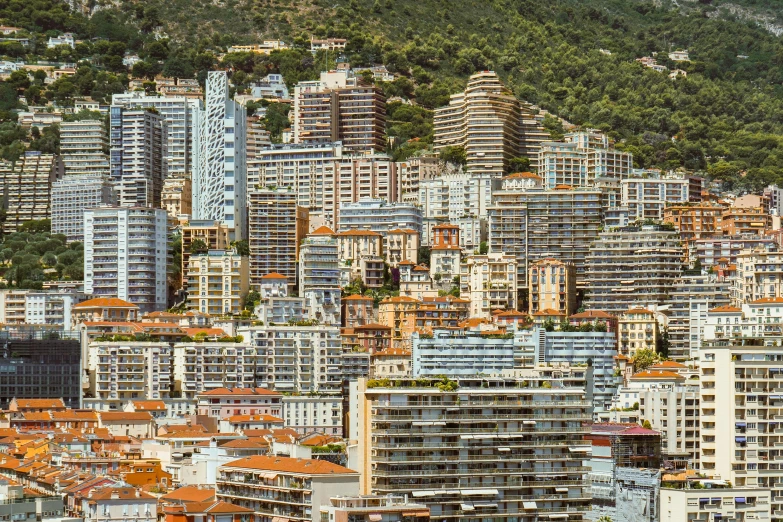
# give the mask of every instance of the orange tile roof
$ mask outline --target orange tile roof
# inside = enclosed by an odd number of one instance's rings
[[[673,361],[667,360],[656,364],[650,367],[651,369],[666,368],[671,368],[684,369],[688,367],[683,364]]]
[[[24,409],[28,409],[33,408],[42,409],[65,408],[65,405],[62,399],[23,399],[17,398],[16,401],[17,408]]]
[[[221,501],[216,501],[197,502],[185,502],[181,504],[167,505],[163,507],[163,511],[168,514],[178,514],[187,513],[188,515],[209,514],[236,514],[253,513],[252,509]]]
[[[221,445],[221,448],[248,449],[261,449],[270,447],[270,442],[262,437],[250,437],[246,439],[235,439]]]
[[[53,419],[57,421],[67,421],[71,420],[86,421],[98,421],[97,412],[90,410],[66,410],[64,411],[52,411],[51,414]]]
[[[411,265],[415,266],[417,264],[410,260],[404,260],[399,263],[399,265]]]
[[[563,184],[562,184],[554,187],[554,190],[573,190],[573,187],[569,185]]]
[[[101,412],[100,415],[102,422],[113,422],[126,420],[129,421],[137,421],[148,422],[152,421],[152,415],[148,412]]]
[[[74,308],[88,308],[105,307],[138,309],[139,307],[127,301],[117,298],[95,298],[87,300],[75,305]]]
[[[498,313],[494,316],[497,317],[525,317],[528,315],[527,314],[520,312],[516,310],[509,310]]]
[[[551,309],[545,309],[538,312],[533,313],[532,315],[535,316],[566,316],[565,312],[562,312]]]
[[[382,300],[381,303],[402,303],[400,302],[416,303],[421,302],[414,298],[407,296],[395,296],[393,297],[388,297]]]
[[[637,314],[650,315],[654,315],[654,313],[646,309],[641,308],[638,308],[634,309],[630,309],[624,313],[632,314],[630,313]]]
[[[387,232],[387,236],[389,234],[413,234],[418,235],[418,231],[411,229],[395,229]]]
[[[373,301],[373,299],[369,297],[356,294],[352,295],[342,298],[343,301],[352,300]]]
[[[709,313],[740,313],[743,311],[740,309],[732,306],[727,305],[723,306],[717,307],[709,311]]]
[[[284,275],[276,272],[272,272],[261,277],[261,279],[287,279],[287,276]]]
[[[161,501],[204,502],[214,500],[216,492],[214,488],[202,488],[198,486],[183,486],[161,497]]]
[[[339,232],[335,235],[340,236],[375,236],[380,237],[381,235],[380,233],[370,230],[352,229]]]
[[[166,439],[170,438],[193,439],[209,439],[216,436],[223,437],[228,437],[236,435],[234,434],[222,433],[216,432],[215,433],[193,429],[191,430],[175,431],[157,436]]]
[[[300,445],[307,446],[327,446],[325,445],[343,441],[338,437],[318,433],[310,436],[305,437],[300,441]]]
[[[510,174],[502,179],[514,179],[518,178],[525,179],[543,179],[542,177],[530,172],[519,172]]]
[[[646,371],[639,372],[632,375],[631,379],[666,379],[685,380],[685,377],[679,374],[670,371],[658,370],[644,370]]]
[[[583,312],[571,315],[570,317],[571,319],[592,318],[601,318],[612,319],[616,317],[604,311],[600,310],[588,310]]]
[[[310,236],[315,236],[334,235],[334,231],[328,227],[326,226],[322,226],[307,235]]]
[[[44,412],[27,412],[23,413],[23,420],[28,421],[52,421],[51,411],[46,411]]]
[[[783,303],[783,297],[769,297],[765,298],[761,298],[751,302],[750,304],[756,304],[777,303]]]
[[[432,228],[433,230],[438,229],[451,229],[449,230],[459,229],[459,227],[460,226],[451,224],[445,223],[447,224],[442,224],[433,226]]]
[[[133,401],[133,405],[135,410],[140,411],[163,411],[167,409],[165,403],[161,400],[144,400],[142,401]]]
[[[224,464],[224,468],[233,468],[275,471],[286,473],[314,475],[351,474],[358,475],[358,472],[336,464],[324,460],[261,456],[250,456]]]

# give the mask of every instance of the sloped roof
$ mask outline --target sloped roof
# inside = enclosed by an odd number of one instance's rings
[[[216,499],[215,498],[216,490],[213,488],[204,488],[196,486],[183,486],[161,497],[161,501],[204,502]]]
[[[312,459],[305,459],[281,457],[259,456],[250,456],[238,460],[226,463],[223,467],[230,468],[239,468],[276,471],[286,473],[290,473],[314,475],[320,475],[343,474],[347,475],[354,474],[358,476],[358,472],[324,460]]]
[[[647,370],[636,373],[632,375],[631,379],[650,379],[654,380],[661,379],[666,380],[670,379],[679,380],[685,380],[685,377],[679,374],[670,371],[660,370]]]
[[[709,313],[742,313],[742,310],[738,308],[732,306],[726,305],[718,307],[716,307],[709,311]]]
[[[65,405],[62,399],[28,399],[16,398],[15,400],[18,408],[23,409],[42,409],[65,408]]]
[[[137,421],[146,422],[152,421],[152,416],[149,412],[143,411],[138,412],[100,412],[101,421],[105,422],[128,421],[128,423]]]
[[[117,298],[93,298],[74,305],[74,308],[89,308],[102,307],[125,308],[139,309],[136,305],[127,301]]]
[[[322,226],[311,232],[308,234],[309,236],[328,235],[332,236],[335,235],[334,231],[328,227],[326,226]]]
[[[287,279],[287,276],[284,275],[276,272],[272,272],[261,277],[261,279]]]
[[[571,315],[570,317],[571,319],[594,318],[612,319],[616,317],[602,310],[586,310],[586,311]]]

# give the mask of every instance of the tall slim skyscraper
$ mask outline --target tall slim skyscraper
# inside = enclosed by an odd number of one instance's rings
[[[125,207],[148,207],[159,208],[161,204],[161,194],[163,182],[167,175],[166,153],[167,141],[167,130],[164,118],[158,113],[148,109],[128,109],[118,106],[112,106],[110,120],[110,156],[111,176],[117,188],[119,205]]]
[[[212,71],[207,76],[205,108],[194,111],[193,168],[193,219],[221,221],[234,230],[235,239],[243,239],[247,237],[246,195],[247,181],[246,154],[246,110],[240,104],[229,98],[228,80],[225,71]]]

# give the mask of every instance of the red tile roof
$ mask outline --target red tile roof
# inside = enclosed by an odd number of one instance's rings
[[[75,305],[74,308],[93,308],[100,307],[125,308],[138,309],[138,306],[124,300],[117,298],[96,298],[87,300]]]
[[[152,415],[148,412],[142,411],[140,412],[101,412],[100,415],[102,422],[130,421],[152,422]]]
[[[334,231],[328,227],[324,226],[322,226],[307,235],[312,236],[319,236],[328,235],[332,236],[334,235]]]
[[[287,279],[287,276],[284,275],[276,272],[272,272],[261,277],[261,279]]]
[[[309,475],[354,474],[358,476],[358,472],[324,460],[261,456],[250,456],[235,461],[229,462],[224,465],[225,468],[237,468],[276,471],[284,473],[305,474]]]
[[[173,501],[196,502],[204,502],[214,500],[216,492],[214,488],[204,488],[196,486],[183,486],[161,497],[161,501]]]

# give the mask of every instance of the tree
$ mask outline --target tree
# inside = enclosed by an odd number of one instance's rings
[[[189,252],[192,254],[204,253],[208,251],[208,246],[203,239],[195,238],[191,243],[189,247]]]
[[[249,244],[248,240],[240,240],[232,243],[232,245],[236,250],[238,255],[243,256],[250,256]]]
[[[466,150],[460,146],[445,146],[440,153],[440,159],[447,163],[451,163],[456,165],[465,166],[467,162]]]
[[[633,360],[635,371],[643,371],[655,364],[661,361],[659,354],[649,349],[641,349],[635,353]]]
[[[417,253],[418,263],[423,264],[429,265],[430,263],[431,251],[430,247],[424,246],[419,246]]]
[[[244,297],[242,301],[242,309],[247,310],[252,312],[257,303],[260,302],[261,298],[260,294],[254,290],[250,290]]]
[[[547,332],[553,332],[555,329],[555,325],[554,321],[550,318],[549,318],[543,322],[543,327]]]
[[[643,428],[651,430],[652,428],[652,426],[649,420],[644,420],[642,424],[642,426]]]
[[[488,254],[489,248],[487,242],[486,243],[485,241],[480,243],[479,248],[479,253],[480,255],[484,255]]]
[[[510,173],[519,172],[526,172],[530,170],[530,162],[529,158],[525,157],[515,157],[511,159],[509,166]]]

